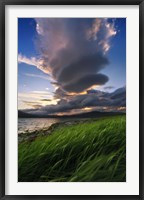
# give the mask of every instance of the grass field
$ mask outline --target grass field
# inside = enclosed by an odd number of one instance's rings
[[[108,117],[95,121],[91,121],[73,125],[69,126],[62,126],[57,128],[53,131],[51,135],[38,137],[37,139],[31,142],[25,142],[19,143],[18,154],[18,176],[19,182],[122,182],[126,181],[126,116],[116,116],[114,117]]]

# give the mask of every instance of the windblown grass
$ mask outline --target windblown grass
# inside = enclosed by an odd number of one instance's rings
[[[100,119],[96,121],[87,122],[70,126],[64,126],[56,128],[51,135],[47,136],[39,137],[33,142],[25,142],[19,144],[18,155],[18,178],[20,182],[121,182],[126,181],[126,121],[125,116],[118,116],[114,117],[108,117],[104,119]]]

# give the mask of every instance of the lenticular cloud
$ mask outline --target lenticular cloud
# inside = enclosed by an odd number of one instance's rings
[[[91,19],[81,18],[36,18],[36,30],[38,34],[36,44],[39,51],[40,57],[36,59],[38,63],[33,62],[33,65],[35,65],[40,69],[51,76],[57,88],[57,91],[62,91],[66,93],[78,93],[82,92],[95,85],[103,85],[108,81],[108,77],[100,72],[109,62],[107,57],[107,53],[110,48],[110,41],[111,37],[115,35],[116,31],[114,25],[114,21],[109,22],[109,20],[104,18]],[[24,62],[21,57],[21,62]]]

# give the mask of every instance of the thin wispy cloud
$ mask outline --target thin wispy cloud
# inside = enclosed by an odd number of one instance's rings
[[[35,57],[28,58],[25,56],[21,54],[19,54],[18,57],[18,61],[19,63],[23,63],[34,66],[38,67],[39,65],[40,60],[35,58]]]
[[[34,57],[31,57],[29,58],[24,55],[20,54],[18,54],[18,63],[25,63],[25,64],[34,66],[41,70],[45,73],[50,75],[50,71],[49,73],[47,69],[45,70],[43,67],[43,61],[44,63],[43,59]]]
[[[53,98],[53,96],[50,92],[42,91],[31,91],[29,92],[19,92],[18,95],[19,107],[22,109],[30,108],[34,108],[34,105],[42,105],[38,107],[49,105],[53,105],[57,104],[57,100]],[[46,101],[46,99],[49,99],[49,101]]]
[[[30,93],[34,94],[45,95],[51,95],[51,92],[47,91],[33,91]]]
[[[50,77],[48,75],[47,77],[42,75],[33,74],[29,73],[24,73],[25,76],[31,77],[38,78],[50,81],[52,81]]]

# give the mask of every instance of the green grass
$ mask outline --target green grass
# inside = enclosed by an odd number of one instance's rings
[[[95,121],[87,122],[70,126],[64,126],[56,128],[51,135],[47,136],[39,137],[33,142],[24,142],[19,144],[18,153],[18,178],[20,182],[121,182],[126,181],[126,120],[125,116],[118,116],[114,117],[109,117]]]

